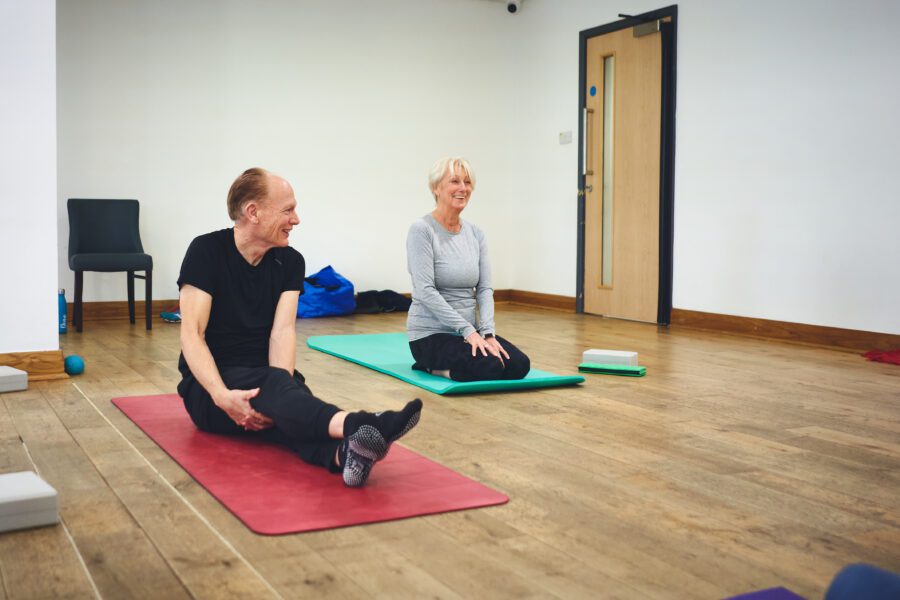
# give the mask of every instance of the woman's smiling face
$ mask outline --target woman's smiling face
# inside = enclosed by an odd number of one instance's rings
[[[452,172],[448,171],[433,191],[435,195],[438,206],[451,209],[455,211],[462,211],[467,205],[472,193],[473,185],[469,176],[462,167],[458,167]]]

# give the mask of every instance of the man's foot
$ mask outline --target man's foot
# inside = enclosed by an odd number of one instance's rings
[[[346,438],[346,452],[343,469],[343,479],[346,486],[351,487],[360,487],[365,484],[375,463],[386,456],[388,449],[388,445],[381,433],[374,427],[370,425],[362,425],[350,436]]]
[[[388,445],[398,440],[416,426],[419,421],[423,404],[419,398],[408,403],[401,411],[385,411],[373,414],[363,411],[348,414],[344,423],[344,437],[350,437],[363,427],[370,426],[377,430]]]

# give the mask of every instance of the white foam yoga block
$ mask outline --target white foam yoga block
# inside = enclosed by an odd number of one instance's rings
[[[583,363],[607,364],[635,366],[638,366],[638,353],[631,351],[624,351],[600,349],[591,349],[583,352]]]
[[[0,392],[17,391],[27,389],[28,383],[28,375],[26,371],[21,370],[8,366],[0,366]]]
[[[31,471],[0,474],[0,532],[54,524],[58,522],[58,515],[57,494],[56,490]]]

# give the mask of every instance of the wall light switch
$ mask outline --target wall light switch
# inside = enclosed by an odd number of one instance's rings
[[[559,132],[559,145],[563,145],[572,143],[572,133],[573,132],[570,130]]]

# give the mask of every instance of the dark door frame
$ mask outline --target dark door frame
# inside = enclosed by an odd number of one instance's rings
[[[674,206],[675,113],[676,89],[677,4],[579,32],[579,69],[578,112],[579,118],[578,171],[577,258],[576,312],[584,314],[585,250],[585,180],[582,170],[584,135],[583,110],[586,106],[586,57],[588,39],[637,25],[646,22],[669,17],[672,21],[661,23],[662,70],[660,164],[659,265],[658,305],[657,324],[669,325],[671,316],[672,302]]]

